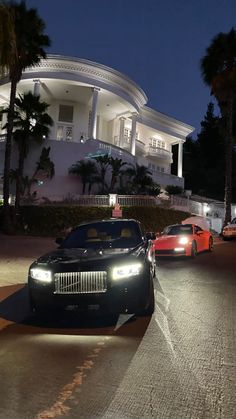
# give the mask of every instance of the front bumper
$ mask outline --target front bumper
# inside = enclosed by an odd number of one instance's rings
[[[116,312],[114,313],[127,312],[133,313],[139,310],[141,310],[147,307],[149,297],[150,279],[151,278],[143,275],[117,281],[107,280],[107,288],[104,292],[84,293],[72,293],[64,294],[56,293],[55,282],[50,283],[48,284],[42,283],[30,277],[28,278],[29,294],[32,307],[39,308],[44,307],[48,309],[56,307],[76,306],[84,310],[88,309],[91,306],[98,306],[109,312]]]
[[[176,251],[173,249],[163,249],[159,250],[155,250],[155,256],[156,258],[161,257],[165,257],[169,256],[170,257],[188,256],[188,252],[187,254],[186,249],[184,249],[180,251]]]
[[[222,232],[222,236],[226,238],[235,238],[236,236],[236,231],[232,230],[233,231],[229,230],[226,230]]]

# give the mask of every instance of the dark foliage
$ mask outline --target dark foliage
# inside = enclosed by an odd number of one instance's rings
[[[81,222],[86,221],[100,219],[109,219],[112,215],[112,207],[106,207],[65,206],[25,206],[20,208],[20,213],[21,229],[19,229],[18,233],[23,234],[45,236],[54,236],[63,235],[68,228],[74,227]],[[180,222],[189,216],[189,213],[157,207],[137,207],[122,207],[123,218],[133,218],[139,220],[147,231],[160,231],[167,225]]]

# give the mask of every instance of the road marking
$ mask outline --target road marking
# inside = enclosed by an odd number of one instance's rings
[[[72,381],[64,386],[61,390],[54,404],[50,408],[43,411],[37,414],[36,419],[53,419],[57,417],[57,416],[61,416],[68,413],[72,408],[68,406],[65,403],[73,399],[73,394],[78,388],[82,386],[83,382],[87,375],[87,372],[91,370],[96,362],[90,358],[97,358],[101,350],[105,347],[105,341],[111,338],[106,336],[102,340],[98,342],[96,346],[92,351],[87,357],[81,366],[75,368],[79,371],[73,375]]]

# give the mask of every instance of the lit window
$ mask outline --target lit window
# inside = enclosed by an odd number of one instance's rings
[[[150,145],[155,148],[161,148],[165,149],[166,146],[164,141],[163,141],[159,139],[154,138],[150,138]]]

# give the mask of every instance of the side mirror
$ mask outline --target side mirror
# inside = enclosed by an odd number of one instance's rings
[[[55,243],[59,245],[61,245],[64,239],[61,237],[59,237],[55,239]]]
[[[162,236],[161,235],[161,234],[158,230],[158,232],[156,232],[156,235],[155,233],[156,237]]]
[[[146,232],[145,238],[148,240],[155,240],[156,238],[156,236],[154,232],[148,232],[147,234]]]

